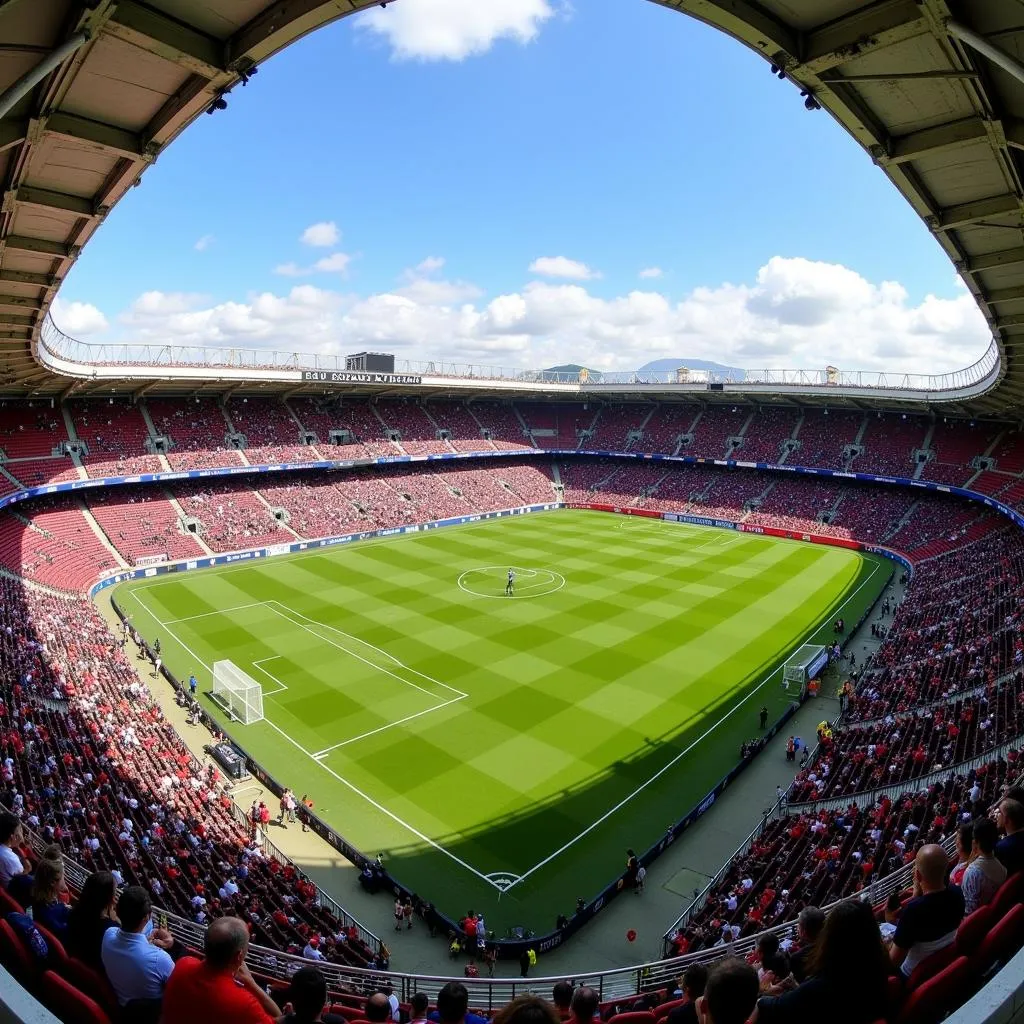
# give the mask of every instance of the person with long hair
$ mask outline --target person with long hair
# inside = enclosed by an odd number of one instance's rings
[[[974,823],[968,822],[958,828],[956,838],[956,851],[957,861],[950,875],[950,884],[961,885],[965,873],[972,860],[973,845]]]
[[[756,1024],[790,1024],[795,1020],[829,1019],[830,1024],[866,1024],[885,1016],[887,981],[890,972],[889,959],[870,906],[858,900],[848,900],[838,905],[829,913],[809,959],[806,981],[781,995],[760,998],[756,1014]]]
[[[492,1024],[560,1024],[560,1018],[555,1006],[542,998],[531,994],[525,994],[516,997],[494,1016]]]
[[[70,908],[64,900],[67,894],[67,888],[64,876],[63,861],[58,858],[43,857],[37,864],[34,871],[31,892],[31,907],[34,920],[49,930],[61,942],[66,939]]]
[[[77,901],[71,910],[68,922],[65,945],[69,954],[76,957],[92,967],[102,971],[101,950],[103,936],[107,929],[120,925],[115,911],[116,887],[113,875],[107,871],[97,871],[87,877]]]

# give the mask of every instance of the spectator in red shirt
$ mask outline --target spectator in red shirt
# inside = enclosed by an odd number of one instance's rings
[[[186,956],[177,962],[164,990],[162,1024],[193,1024],[197,1016],[223,1024],[273,1024],[281,1011],[255,981],[244,962],[249,944],[249,933],[244,923],[238,918],[217,918],[208,928],[205,939],[205,961]]]

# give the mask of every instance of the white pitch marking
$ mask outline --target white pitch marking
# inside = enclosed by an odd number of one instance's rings
[[[295,621],[288,616],[293,615],[321,628],[329,630],[358,643],[363,644],[412,674],[455,693],[460,698],[468,697],[467,694],[426,674],[407,666],[397,658],[379,647],[327,624],[320,622],[294,610],[275,600],[270,600],[264,603],[268,606],[275,605],[286,609],[287,614],[271,607],[270,610],[322,640],[349,654],[356,659],[417,689],[432,697],[436,697],[430,691],[408,680],[403,679],[387,669],[377,665],[337,643],[314,632],[311,627]]]
[[[231,612],[262,606],[265,602],[255,602],[194,615],[167,620],[167,624],[171,625],[217,615],[227,614]],[[135,588],[140,590],[144,588]]]
[[[337,749],[387,730],[422,716],[433,713],[441,709],[465,699],[461,696],[452,698],[435,706],[405,717],[333,745],[315,753],[313,756],[318,759]]]
[[[273,696],[290,688],[268,670],[262,667],[267,662],[277,660],[282,660],[283,656],[277,655],[268,657],[252,662],[253,667],[264,673],[278,685],[279,689],[275,690],[263,691],[263,696]]]
[[[487,599],[504,600],[525,599],[535,596],[539,597],[548,596],[561,590],[566,584],[565,577],[561,574],[549,569],[533,570],[514,566],[510,567],[528,578],[536,577],[540,572],[547,573],[551,578],[545,583],[534,584],[518,588],[522,590],[533,589],[560,581],[553,589],[539,595],[528,595],[518,594],[506,595],[477,593],[469,588],[464,581],[469,576],[475,573],[482,573],[494,570],[505,571],[504,566],[484,566],[464,571],[458,578],[457,582],[458,588],[471,596]]]
[[[653,775],[573,838],[527,871],[502,891],[506,892],[570,848],[609,818],[660,777],[713,732],[730,717],[775,676],[782,674],[784,666],[781,666],[766,677],[739,702],[731,708],[699,737],[676,755]],[[876,564],[868,576],[846,599],[841,607],[845,607],[861,589],[869,583],[881,566]]]
[[[272,728],[297,749],[348,789],[422,841],[458,864],[472,874],[502,892],[501,888],[487,876],[396,815],[324,763],[268,718],[260,720]],[[140,599],[136,598],[137,603],[164,629],[200,664],[210,672],[213,670],[193,651],[147,606]]]

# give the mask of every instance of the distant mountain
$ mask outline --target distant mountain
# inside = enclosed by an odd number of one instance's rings
[[[682,367],[694,370],[704,370],[713,371],[731,376],[742,376],[745,371],[741,369],[720,364],[716,362],[699,359],[691,359],[684,357],[678,358],[665,358],[652,361],[640,367],[637,371],[639,373],[651,371],[672,371]]]

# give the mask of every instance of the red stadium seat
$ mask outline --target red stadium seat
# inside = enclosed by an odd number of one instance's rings
[[[971,966],[967,957],[958,957],[942,971],[919,986],[907,999],[895,1024],[937,1024],[951,1008],[958,1006],[967,990],[971,977]]]
[[[653,1011],[658,1022],[663,1019],[675,1008],[682,1005],[686,1002],[686,998],[679,998],[663,1003],[655,1008]]]
[[[611,1018],[608,1024],[656,1024],[656,1020],[654,1014],[650,1011],[630,1011],[632,1012],[619,1013]]]
[[[1007,878],[994,896],[990,904],[995,919],[1000,919],[1014,906],[1024,901],[1024,871],[1019,871]]]
[[[105,975],[76,958],[70,956],[59,972],[77,989],[94,1000],[98,1004],[112,1017],[117,1013],[118,1005],[115,993]]]
[[[1017,904],[990,929],[977,951],[971,958],[972,969],[979,977],[997,963],[1002,963],[1016,952],[1024,941],[1024,904]]]
[[[905,993],[909,995],[917,989],[923,983],[937,975],[956,959],[960,954],[955,941],[947,946],[933,953],[918,964],[913,970],[906,983]]]
[[[110,1024],[110,1018],[100,1005],[53,971],[47,971],[43,976],[41,991],[42,1000],[60,1019],[65,1024]]]
[[[955,944],[957,954],[971,956],[978,948],[995,919],[994,909],[990,904],[979,908],[971,914],[964,918],[957,932]]]
[[[13,928],[6,920],[0,920],[0,959],[12,974],[26,986],[32,987],[38,976],[38,972],[33,955]]]

